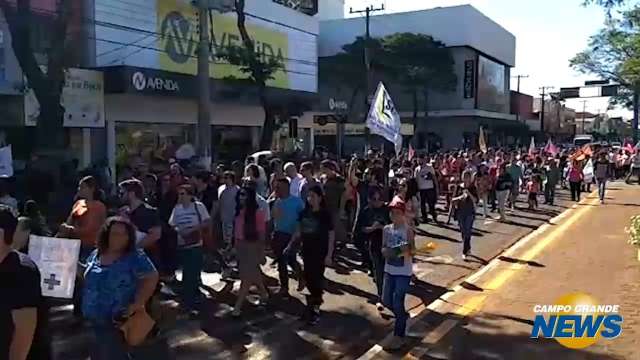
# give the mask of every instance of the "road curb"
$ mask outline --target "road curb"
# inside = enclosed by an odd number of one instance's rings
[[[465,288],[460,284],[467,283],[472,283],[476,280],[495,268],[501,263],[500,257],[508,256],[514,253],[535,238],[549,229],[549,228],[567,217],[592,196],[597,193],[597,189],[587,195],[580,203],[574,205],[549,220],[531,232],[518,238],[493,257],[488,260],[488,264],[477,270],[477,271],[462,279],[451,289],[434,301],[427,305],[422,305],[412,310],[407,325],[407,332],[410,333],[413,328],[420,324],[440,307],[446,304],[448,299]],[[369,360],[373,359],[384,350],[384,347],[389,343],[393,336],[390,332],[383,340],[373,346],[366,352],[357,359],[360,360]],[[429,337],[431,332],[439,327],[445,320],[436,324],[430,324],[423,335]],[[434,334],[433,339],[437,338]],[[414,359],[415,355],[411,354]]]

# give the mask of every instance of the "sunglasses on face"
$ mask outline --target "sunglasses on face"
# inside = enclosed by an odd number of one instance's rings
[[[177,195],[182,196],[188,196],[191,195],[185,192],[179,192],[179,194]]]

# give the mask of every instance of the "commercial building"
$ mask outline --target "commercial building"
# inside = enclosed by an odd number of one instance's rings
[[[429,35],[435,39],[444,42],[451,52],[454,62],[454,72],[457,78],[454,90],[446,92],[427,90],[426,100],[420,99],[419,118],[415,126],[416,140],[419,147],[459,148],[465,146],[474,146],[480,126],[484,127],[490,143],[514,144],[519,133],[528,131],[522,124],[515,121],[516,116],[510,112],[510,70],[515,64],[515,50],[516,40],[513,35],[470,5],[464,5],[419,11],[371,16],[370,22],[371,36],[381,38],[388,35],[405,32]],[[350,18],[320,21],[319,54],[321,59],[339,54],[345,44],[350,44],[365,32],[365,18]],[[364,118],[364,93],[360,92],[353,100],[349,84],[326,84],[320,74],[319,105],[315,112],[305,113],[305,117],[321,116],[333,112],[329,107],[330,99],[356,104],[357,109],[352,109],[358,119]],[[413,100],[402,87],[389,80],[386,85],[404,121],[412,119]],[[361,145],[363,141],[361,137],[349,139],[348,143]]]
[[[558,141],[569,141],[576,135],[576,111],[573,109],[556,100],[545,100],[544,105],[544,131],[546,135],[554,138]],[[533,104],[533,112],[538,119],[541,114],[541,98],[535,98]],[[538,120],[536,129],[530,129],[533,131],[539,131],[540,121]]]
[[[106,0],[94,0],[95,32],[95,68],[104,70],[106,91],[105,97],[108,155],[118,152],[120,158],[127,154],[135,154],[147,157],[194,141],[197,118],[197,89],[195,79],[197,65],[198,13],[189,0],[146,0],[124,6],[121,2]],[[318,32],[317,1],[292,2],[252,0],[246,2],[246,28],[264,57],[277,57],[284,65],[268,83],[267,99],[281,126],[275,137],[288,137],[289,121],[311,107],[317,91],[317,40]],[[248,78],[240,69],[225,62],[215,54],[228,47],[242,44],[234,13],[221,14],[212,12],[212,56],[210,65],[213,109],[210,122],[214,129],[214,151],[220,156],[229,155],[238,156],[256,148],[264,118],[264,113],[257,91],[241,79]],[[311,121],[299,120],[297,124],[299,137],[303,139],[307,147],[311,147]]]

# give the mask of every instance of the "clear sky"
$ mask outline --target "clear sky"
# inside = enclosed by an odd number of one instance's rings
[[[417,10],[465,4],[470,4],[516,36],[516,67],[512,69],[512,76],[520,74],[530,76],[521,80],[521,91],[539,98],[540,86],[568,87],[583,85],[585,80],[595,79],[595,77],[576,73],[569,65],[569,59],[587,47],[589,37],[602,27],[604,16],[602,9],[596,6],[585,7],[581,6],[582,0],[367,0],[345,0],[347,12],[350,6],[359,9],[367,5],[372,5],[378,7],[384,3],[387,13]],[[588,99],[586,106],[587,111],[602,112],[607,109],[607,99]],[[569,100],[567,105],[581,112],[583,105],[580,100]],[[632,115],[626,111],[617,110],[608,112],[613,116],[623,115],[628,118]],[[512,79],[512,89],[516,89],[516,79]]]

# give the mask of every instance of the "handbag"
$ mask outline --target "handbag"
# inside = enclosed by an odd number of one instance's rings
[[[130,346],[139,346],[144,342],[155,325],[155,321],[150,316],[144,308],[131,315],[120,327],[121,332],[122,331],[126,343]]]

